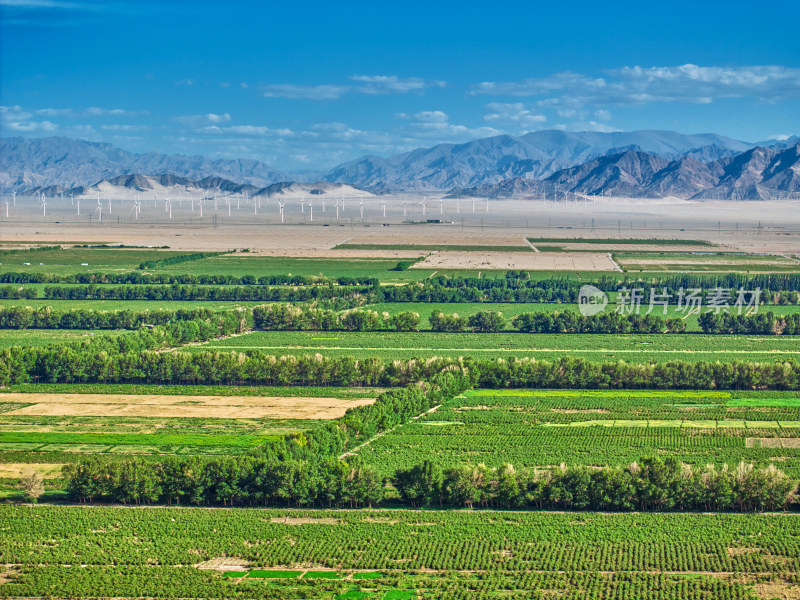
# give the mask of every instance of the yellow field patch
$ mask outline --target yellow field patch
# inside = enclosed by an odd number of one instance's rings
[[[608,253],[570,252],[464,252],[443,250],[429,256],[424,260],[415,264],[410,268],[429,269],[469,269],[473,270],[518,269],[544,271],[566,270],[571,271],[614,271],[616,266]]]
[[[36,472],[45,479],[52,479],[60,477],[63,463],[6,463],[0,465],[0,478],[19,478],[31,472]]]
[[[373,403],[375,398],[342,399],[330,397],[283,397],[227,396],[151,395],[56,394],[33,394],[11,393],[3,395],[4,401],[31,404],[5,413],[11,415],[45,416],[136,417],[224,418],[231,419],[254,418],[311,419],[334,419],[342,417],[347,409]]]

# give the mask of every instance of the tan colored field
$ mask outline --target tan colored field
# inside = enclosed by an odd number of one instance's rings
[[[420,245],[422,246],[441,245],[508,246],[516,246],[525,247],[529,245],[519,233],[500,229],[494,229],[487,232],[454,230],[451,226],[438,226],[434,228],[419,227],[408,227],[387,231],[382,231],[361,235],[356,235],[347,241],[348,244]]]
[[[235,396],[144,395],[60,394],[32,394],[11,393],[2,395],[5,402],[35,403],[5,413],[9,415],[47,416],[128,417],[167,417],[236,419],[245,418],[320,419],[334,419],[342,417],[347,409],[373,403],[375,398],[365,398],[345,400],[331,397],[271,397]]]
[[[19,478],[28,473],[35,472],[42,476],[43,479],[54,479],[60,477],[63,463],[5,463],[0,465],[0,478]]]
[[[435,269],[469,269],[480,270],[503,269],[517,269],[545,271],[558,270],[599,271],[616,271],[616,266],[608,254],[599,253],[535,252],[460,252],[440,251],[427,257],[424,261],[415,264],[410,268]]]

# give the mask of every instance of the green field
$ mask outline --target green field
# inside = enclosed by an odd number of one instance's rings
[[[800,443],[793,447],[772,447],[761,439],[793,440],[800,442],[800,395],[795,393],[614,391],[610,392],[574,391],[476,390],[454,400],[413,422],[405,424],[361,449],[359,455],[384,473],[430,460],[446,465],[462,462],[496,467],[508,462],[518,467],[541,467],[565,464],[626,466],[644,456],[673,456],[688,463],[702,466],[708,463],[736,465],[741,459],[765,466],[773,461],[793,477],[800,477]]]
[[[540,244],[551,244],[555,245],[570,244],[590,244],[603,246],[614,245],[648,245],[671,246],[713,246],[715,245],[705,240],[679,239],[646,238],[579,238],[526,238],[535,245]]]
[[[28,351],[30,381],[0,387],[0,597],[261,599],[476,600],[749,600],[800,597],[800,517],[784,496],[785,514],[684,513],[685,504],[670,504],[676,513],[544,512],[533,483],[573,472],[603,476],[602,466],[623,467],[633,474],[652,457],[681,461],[676,470],[707,487],[706,464],[736,474],[742,461],[774,474],[774,467],[800,480],[800,392],[741,391],[482,389],[439,394],[436,377],[380,398],[377,404],[331,422],[314,413],[286,412],[304,397],[350,400],[377,397],[383,388],[234,385],[266,379],[230,377],[231,385],[45,384],[40,379],[60,380],[47,367],[58,363],[52,352]],[[280,356],[350,356],[372,369],[372,357],[397,370],[439,364],[428,357],[524,358],[554,362],[567,356],[596,362],[747,361],[770,364],[800,358],[800,336],[668,334],[639,335],[490,333],[261,331],[239,334],[235,326],[226,326],[225,337],[201,344],[215,335],[176,337],[148,354],[127,377],[110,376],[109,381],[201,381],[205,378],[171,377],[189,362],[183,351],[227,353],[202,362],[207,365],[252,365],[239,353],[257,351]],[[405,285],[433,276],[479,276],[478,271],[393,270],[401,259],[340,259],[224,255],[155,268],[154,273],[226,275],[287,275],[376,278],[386,284]],[[621,264],[659,275],[689,271],[798,270],[784,258],[670,252],[680,245],[709,246],[700,240],[551,239],[531,240],[542,248],[564,252],[571,243],[589,243],[599,252],[608,244],[664,246],[664,252],[615,252]],[[72,248],[0,255],[0,272],[76,273],[136,271],[140,262],[182,254],[169,251]],[[406,499],[401,470],[425,463],[433,469],[486,474],[481,499],[469,504],[426,500],[424,511]],[[134,502],[116,494],[130,486],[164,485],[141,502],[192,503],[196,506],[69,506],[80,498],[60,469],[85,460],[108,467],[93,471],[101,502]],[[508,321],[521,312],[578,311],[574,304],[465,303],[382,303],[363,307],[382,313],[418,312],[424,329],[433,310],[468,316],[482,310],[502,312]],[[154,301],[58,301],[2,300],[2,305],[134,311],[207,307],[225,310],[264,302]],[[28,347],[121,334],[117,331],[1,330],[0,348]],[[30,468],[46,475],[41,507],[24,503],[19,477]],[[500,488],[509,463],[519,475],[516,504],[504,503]],[[530,272],[531,279],[597,280],[598,272]],[[259,404],[258,397],[283,397],[275,413],[231,412]],[[136,400],[143,406],[162,404],[160,410],[136,407],[134,400],[108,396],[194,396]],[[421,253],[442,249],[488,251],[490,247],[413,246]],[[550,507],[604,506],[548,497]],[[168,470],[182,464],[186,479],[151,477]],[[342,361],[342,382],[395,381],[403,379],[346,379],[349,361]],[[286,376],[286,383],[320,382],[303,372]],[[374,502],[358,502],[371,481],[379,493]],[[481,365],[486,386],[507,385],[491,378],[492,365]],[[799,306],[760,307],[781,315],[799,312]],[[175,483],[191,494],[192,480],[203,496],[173,495]],[[698,332],[697,315],[686,318],[689,332]],[[103,398],[67,398],[65,394],[101,394]],[[118,352],[121,373],[129,351]],[[644,510],[645,504],[627,504],[625,510]],[[224,493],[240,486],[250,495]],[[505,277],[501,269],[480,277]],[[421,358],[413,367],[398,359]],[[635,262],[656,258],[659,266]],[[374,246],[407,250],[410,246]]]
[[[272,354],[316,354],[362,358],[377,356],[386,359],[440,356],[445,357],[471,356],[485,358],[527,357],[552,360],[567,356],[595,361],[622,360],[634,362],[665,362],[673,360],[698,361],[756,360],[771,361],[789,357],[800,357],[800,338],[793,336],[737,336],[686,334],[611,335],[607,334],[531,334],[506,332],[486,333],[390,332],[327,332],[257,331],[231,339],[221,339],[188,348],[192,352],[211,350],[244,352],[257,349]]]
[[[84,248],[65,248],[61,249],[38,249],[23,251],[0,251],[0,272],[36,273],[54,273],[62,275],[101,272],[123,272],[137,269],[140,263],[149,260],[158,260],[192,253],[164,250],[144,249]]]
[[[85,340],[97,335],[112,336],[124,333],[126,331],[106,330],[98,330],[94,331],[84,330],[49,330],[25,329],[23,330],[0,330],[0,348],[4,348],[16,346],[41,346],[53,343]]]
[[[30,507],[0,507],[0,528],[7,532],[0,550],[0,562],[10,565],[1,571],[0,596],[85,596],[88,589],[95,597],[314,598],[497,598],[520,600],[524,598],[700,600],[753,598],[755,583],[770,581],[776,590],[788,590],[800,567],[800,521],[796,515],[618,514],[555,514],[446,511],[302,511],[233,509]],[[234,557],[246,570],[236,573],[196,568],[217,557]]]

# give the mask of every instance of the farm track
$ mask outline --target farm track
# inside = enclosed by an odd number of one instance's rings
[[[566,353],[587,353],[642,354],[642,349],[612,349],[608,348],[582,349],[522,348],[426,348],[425,351],[460,352],[470,353],[479,352],[543,352]],[[328,350],[377,351],[420,351],[420,347],[370,347],[348,346],[327,346],[314,348],[309,346],[236,346],[214,345],[207,349],[252,350],[313,350],[320,352]],[[800,350],[796,351],[780,350],[657,350],[647,349],[646,353],[661,354],[761,354],[800,354]],[[196,345],[202,346],[208,343],[201,343]]]

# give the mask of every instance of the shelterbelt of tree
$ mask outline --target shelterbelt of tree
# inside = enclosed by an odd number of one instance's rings
[[[256,329],[268,331],[420,331],[421,316],[412,310],[390,315],[367,309],[340,310],[287,304],[270,304],[251,308],[241,308],[238,313],[253,312],[247,318]],[[87,309],[58,310],[47,307],[0,307],[0,329],[136,329],[141,327],[210,318],[216,313],[210,309],[139,311],[98,311]],[[523,333],[563,334],[633,334],[682,333],[686,331],[686,321],[680,318],[651,315],[622,314],[615,312],[586,316],[570,310],[516,314],[510,321],[512,329]],[[800,335],[800,313],[778,315],[768,311],[751,315],[703,314],[697,319],[704,334]],[[434,310],[428,318],[429,330],[437,332],[479,332],[490,333],[506,330],[509,323],[500,311],[479,311],[467,317]]]
[[[707,290],[718,288],[794,292],[800,291],[800,273],[742,274],[673,274],[665,275],[649,274],[645,277],[603,275],[587,281],[564,278],[533,279],[531,272],[509,270],[498,274],[475,277],[436,275],[407,287],[440,287],[449,289],[470,288],[485,290],[500,288],[577,291],[588,282],[603,291],[612,292],[622,287],[632,287],[638,285],[654,286],[674,292],[681,288]],[[282,285],[303,286],[307,285],[322,286],[380,286],[380,281],[374,277],[335,277],[272,274],[268,275],[192,274],[135,270],[118,273],[88,273],[66,274],[35,272],[0,272],[0,284],[121,284],[142,285],[149,284],[278,286]],[[174,257],[163,261],[184,262],[189,259],[184,257]],[[168,263],[158,261],[157,267]],[[389,288],[398,286],[383,286]]]
[[[468,358],[440,358],[389,360],[313,355],[272,355],[256,350],[245,353],[204,351],[198,352],[165,351],[173,345],[207,340],[241,331],[241,322],[234,313],[227,320],[188,321],[117,336],[98,336],[90,340],[37,347],[13,347],[0,350],[0,384],[37,382],[50,383],[109,383],[265,385],[370,386],[397,386],[423,380],[447,368],[467,368],[482,387],[496,388],[611,389],[665,389],[800,390],[800,362],[794,359],[770,362],[695,362],[673,361],[663,363],[591,362],[578,358],[563,358],[551,361],[522,358],[479,360]]]

